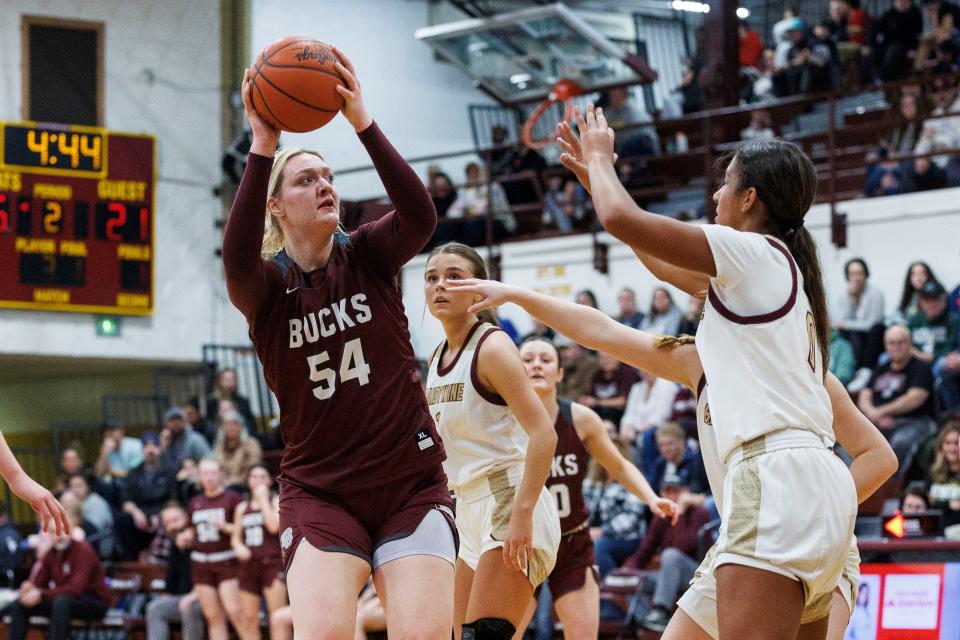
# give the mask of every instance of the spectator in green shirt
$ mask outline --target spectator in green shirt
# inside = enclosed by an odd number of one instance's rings
[[[911,315],[908,319],[908,327],[911,333],[915,349],[913,355],[919,359],[930,364],[936,368],[939,360],[952,351],[956,350],[958,337],[960,333],[960,318],[947,312],[947,294],[939,283],[929,280],[920,290],[919,295],[918,313]]]
[[[856,357],[851,343],[839,334],[838,330],[833,330],[831,334],[829,348],[829,369],[845,387],[853,378],[856,371]]]

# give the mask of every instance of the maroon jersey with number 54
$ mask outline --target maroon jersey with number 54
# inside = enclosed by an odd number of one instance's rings
[[[320,269],[303,273],[283,251],[270,261],[260,259],[267,187],[273,159],[251,154],[224,234],[223,257],[230,299],[244,314],[268,384],[279,401],[281,429],[286,446],[280,470],[282,480],[316,491],[340,495],[387,484],[398,478],[440,464],[445,454],[420,385],[398,281],[399,269],[427,243],[436,225],[436,214],[431,199],[416,175],[374,124],[358,135],[367,149],[396,210],[348,234],[337,232],[328,262]]]

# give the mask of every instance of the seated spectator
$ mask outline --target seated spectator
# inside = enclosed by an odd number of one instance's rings
[[[908,318],[907,325],[912,337],[914,346],[913,356],[931,365],[936,372],[946,354],[956,351],[960,334],[960,318],[947,312],[947,296],[945,291],[937,282],[929,281],[920,289],[918,311]]]
[[[929,498],[927,490],[922,482],[912,482],[905,490],[901,500],[900,511],[906,515],[923,513],[929,509]]]
[[[889,320],[887,324],[905,324],[908,318],[919,312],[919,292],[928,281],[933,281],[939,284],[928,264],[922,261],[914,261],[908,268],[899,305],[893,317]]]
[[[0,502],[0,576],[4,581],[5,586],[11,587],[16,584],[15,574],[20,568],[22,557],[21,545],[23,541],[14,523],[10,520],[8,507],[5,502]]]
[[[654,517],[639,549],[626,560],[625,566],[637,569],[645,569],[655,554],[660,554],[660,566],[653,580],[652,610],[641,622],[642,627],[658,632],[663,632],[668,622],[676,600],[686,589],[699,563],[698,552],[698,534],[700,529],[712,519],[710,514],[704,507],[692,505],[686,498],[689,488],[688,481],[680,475],[670,473],[662,478],[662,497],[672,500],[681,506],[681,514],[676,524],[671,526],[670,519]]]
[[[799,18],[797,8],[790,5],[785,5],[782,15],[782,19],[775,23],[772,28],[772,33],[775,49],[773,61],[773,66],[777,69],[785,69],[789,63],[789,53],[793,45],[793,41],[788,32],[798,29],[804,33],[807,25]]]
[[[859,0],[830,0],[828,18],[825,23],[830,33],[830,38],[836,46],[840,65],[845,71],[844,75],[846,83],[852,86],[860,85],[864,78],[861,73],[863,51],[867,43],[865,10],[860,6]]]
[[[125,436],[125,426],[121,421],[108,420],[101,426],[102,442],[99,456],[94,465],[94,473],[96,477],[105,480],[126,478],[129,472],[143,462],[142,443],[136,438]]]
[[[68,640],[71,635],[71,621],[75,619],[96,621],[102,619],[106,613],[111,595],[106,583],[105,571],[94,549],[86,542],[74,540],[66,533],[59,535],[52,533],[47,537],[48,541],[38,552],[38,560],[29,579],[23,582],[19,589],[19,599],[7,606],[3,613],[11,618],[6,637],[10,640],[26,640],[30,616],[43,616],[50,619],[49,636],[51,640]]]
[[[180,504],[172,502],[164,506],[160,513],[163,532],[172,542],[166,567],[164,593],[155,595],[145,609],[147,640],[169,640],[171,636],[171,623],[179,623],[183,640],[203,640],[205,636],[205,622],[203,612],[196,591],[192,586],[190,552],[188,544],[188,536],[183,536],[188,523],[186,513]]]
[[[776,134],[773,128],[773,124],[769,112],[763,109],[758,109],[751,112],[750,117],[750,122],[747,128],[743,129],[740,134],[741,141],[759,140],[776,138]]]
[[[917,95],[911,92],[904,92],[900,99],[899,116],[899,123],[890,135],[879,142],[879,148],[867,155],[868,162],[864,192],[867,197],[892,195],[904,192],[904,165],[896,159],[899,157],[912,154],[919,141],[923,126],[923,118],[920,112]],[[872,162],[876,160],[885,160],[882,162]]]
[[[835,329],[831,331],[829,347],[829,371],[836,376],[841,383],[846,387],[853,379],[857,370],[856,363],[856,357],[851,343],[840,335],[840,333]]]
[[[603,108],[603,113],[612,128],[619,129],[652,122],[650,115],[635,104],[628,88],[620,87],[608,90],[597,100],[597,106]],[[615,143],[617,153],[623,158],[653,155],[659,152],[659,140],[654,126],[639,128],[631,128],[624,132],[618,133]]]
[[[555,331],[535,318],[531,318],[533,326],[532,331],[521,337],[520,341],[521,343],[531,339],[540,338],[546,339],[548,341],[553,342],[555,337]]]
[[[679,386],[671,381],[640,371],[641,381],[634,384],[629,392],[624,413],[620,423],[619,435],[622,441],[629,445],[633,445],[638,437],[648,431],[655,430],[670,419],[673,412],[673,406]],[[636,442],[638,451],[642,446],[642,442]]]
[[[190,500],[202,492],[199,477],[198,460],[189,457],[184,459],[175,476],[175,498],[179,503],[184,505],[189,504]]]
[[[597,460],[593,459],[589,462],[587,474],[583,484],[584,500],[590,511],[590,532],[594,543],[596,560],[601,578],[621,565],[623,561],[638,548],[645,528],[643,502],[624,487],[610,478],[605,468]],[[622,456],[629,459],[628,451],[621,443],[613,441]]]
[[[885,435],[898,458],[899,468],[897,478],[902,476],[922,442],[930,436],[933,428],[931,419],[933,378],[930,366],[913,356],[910,333],[904,326],[894,325],[886,330],[884,341],[889,361],[875,369],[868,385],[859,393],[858,404],[860,409]]]
[[[646,317],[641,326],[641,330],[654,334],[674,336],[678,335],[680,325],[683,315],[674,302],[671,293],[664,287],[656,287],[652,294],[650,307]]]
[[[124,486],[122,510],[129,516],[132,527],[125,537],[129,553],[134,557],[149,545],[160,524],[161,510],[175,493],[175,479],[174,470],[164,464],[161,455],[159,439],[156,433],[148,432],[140,436],[143,447],[143,463],[131,471]]]
[[[545,226],[551,225],[561,232],[570,232],[583,224],[585,216],[584,206],[588,196],[578,181],[567,176],[554,174],[547,177],[544,198],[544,212],[542,222]]]
[[[762,64],[763,41],[757,32],[750,29],[749,23],[745,20],[741,19],[738,24],[739,52],[739,63],[740,67],[750,67],[759,68]]]
[[[960,419],[954,419],[945,423],[938,436],[936,442],[934,461],[930,468],[928,481],[929,489],[929,495],[933,508],[942,510],[944,514],[944,522],[945,526],[960,524]]]
[[[699,323],[703,315],[705,297],[689,296],[686,310],[683,315],[677,335],[696,335]]]
[[[680,86],[675,90],[680,94],[681,110],[684,115],[701,111],[704,107],[704,99],[703,90],[699,78],[700,73],[703,67],[703,64],[699,57],[686,57],[683,62],[684,68]]]
[[[161,442],[163,446],[163,460],[166,465],[171,468],[179,469],[184,459],[188,457],[198,460],[205,458],[211,453],[210,446],[202,435],[196,432],[187,424],[185,412],[179,407],[170,407],[164,415],[164,429],[161,435]]]
[[[923,70],[928,67],[939,58],[943,49],[956,49],[960,41],[957,30],[960,25],[960,7],[947,0],[924,0],[923,3],[931,29],[920,36],[920,44],[916,55],[915,66],[918,70]]]
[[[923,19],[920,9],[910,0],[894,0],[892,5],[875,23],[872,30],[871,47],[874,54],[874,66],[878,71],[881,81],[886,82],[896,80],[906,75],[912,66],[910,61],[915,57],[920,35],[923,31]]]
[[[60,472],[57,478],[54,493],[61,493],[67,490],[67,481],[70,476],[80,473],[85,473],[88,471],[87,466],[84,462],[79,449],[74,446],[69,446],[62,451],[60,459]]]
[[[574,299],[575,303],[591,307],[595,309],[599,309],[597,299],[595,293],[589,289],[583,289],[576,292]]]
[[[246,426],[251,433],[255,432],[257,425],[250,404],[249,399],[239,393],[239,381],[235,369],[228,367],[220,370],[216,377],[212,394],[207,399],[207,416],[218,416],[221,412],[218,405],[221,401],[228,400],[233,403],[235,411],[239,412],[244,418]]]
[[[786,97],[806,93],[811,90],[815,70],[811,58],[811,51],[812,39],[803,20],[799,17],[795,17],[787,23],[785,31],[789,46],[786,52],[786,61],[775,68],[773,76],[773,87],[776,97]]]
[[[709,492],[709,487],[703,462],[699,452],[687,446],[685,432],[677,423],[667,422],[656,429],[655,434],[656,452],[652,459],[647,458],[647,446],[644,450],[645,458],[644,472],[655,492],[661,493],[663,479],[668,475],[677,475],[683,478],[688,489],[685,499],[694,500],[703,507]]]
[[[502,125],[494,125],[491,130],[491,136],[492,142],[495,147],[490,153],[488,166],[492,177],[501,177],[527,171],[535,172],[536,176],[533,180],[512,180],[501,183],[510,204],[514,206],[532,203],[541,201],[535,181],[539,181],[539,174],[547,167],[547,163],[541,154],[522,145],[510,146],[506,145],[507,131]]]
[[[243,424],[243,417],[235,412],[224,416],[217,437],[213,453],[213,457],[219,461],[225,484],[230,488],[241,494],[245,489],[247,472],[262,460],[262,450],[257,440],[248,434]]]
[[[809,92],[821,92],[831,90],[839,86],[841,70],[838,51],[835,44],[830,38],[829,27],[822,22],[814,26],[808,57],[810,78]]]
[[[466,182],[458,192],[457,198],[448,209],[446,218],[451,219],[467,218],[462,229],[465,242],[473,247],[486,243],[486,224],[485,220],[488,210],[492,211],[494,219],[494,239],[500,240],[516,232],[517,223],[513,214],[502,185],[497,182],[490,182],[487,171],[478,164],[471,161],[465,168]]]
[[[950,80],[938,79],[932,97],[934,107],[930,113],[930,117],[924,123],[920,138],[914,148],[915,153],[920,154],[943,150],[960,148],[960,99],[956,86]],[[960,186],[960,155],[954,153],[935,156],[931,159],[944,174],[948,186]],[[959,114],[951,117],[938,117],[952,113]]]
[[[213,420],[207,420],[200,410],[199,402],[197,398],[192,398],[183,404],[182,408],[184,412],[187,425],[191,427],[194,431],[203,435],[211,446],[216,435],[216,422]]]
[[[943,411],[950,415],[960,410],[960,317],[947,311],[947,294],[938,282],[932,280],[925,283],[920,291],[919,302],[919,312],[911,316],[908,321],[908,326],[911,330],[915,348],[913,356],[931,365],[943,403]]]
[[[865,385],[883,349],[884,315],[884,298],[882,292],[868,283],[870,272],[864,260],[860,258],[852,258],[845,265],[845,273],[847,284],[845,291],[836,297],[830,313],[834,328],[851,343],[856,357],[858,371],[854,380],[851,384],[853,393],[860,390],[855,387]]]
[[[573,399],[590,394],[592,387],[592,381],[599,369],[596,356],[590,353],[578,344],[566,337],[559,334],[555,336],[554,342],[557,347],[560,359],[560,364],[564,371],[564,375],[558,386],[558,396],[562,398]]]
[[[614,429],[618,429],[626,404],[627,396],[634,384],[639,380],[635,369],[621,363],[611,356],[605,353],[599,352],[597,358],[599,369],[595,374],[591,382],[590,392],[577,398],[577,402],[591,408],[599,415],[602,420],[612,423]]]
[[[619,309],[619,314],[616,319],[620,323],[635,329],[639,329],[643,322],[644,318],[644,314],[637,309],[636,296],[634,290],[629,287],[622,287],[618,294],[617,298]]]
[[[102,496],[94,492],[92,481],[88,475],[77,473],[68,478],[68,489],[80,502],[82,506],[82,517],[87,535],[87,541],[97,549],[101,557],[105,559],[112,558],[114,551],[114,520],[113,513],[109,504]]]

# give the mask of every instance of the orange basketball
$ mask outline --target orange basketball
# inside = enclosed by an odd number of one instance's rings
[[[335,89],[338,84],[347,86],[334,65],[340,60],[330,45],[304,36],[288,36],[270,45],[260,54],[255,62],[251,84],[251,95],[254,108],[270,124],[280,129],[291,132],[305,132],[320,128],[329,122],[338,112],[344,101]]]

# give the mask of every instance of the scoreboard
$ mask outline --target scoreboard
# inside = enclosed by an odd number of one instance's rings
[[[155,137],[115,132],[98,128],[49,124],[0,122],[0,307],[69,312],[149,315],[154,311],[154,265]]]

